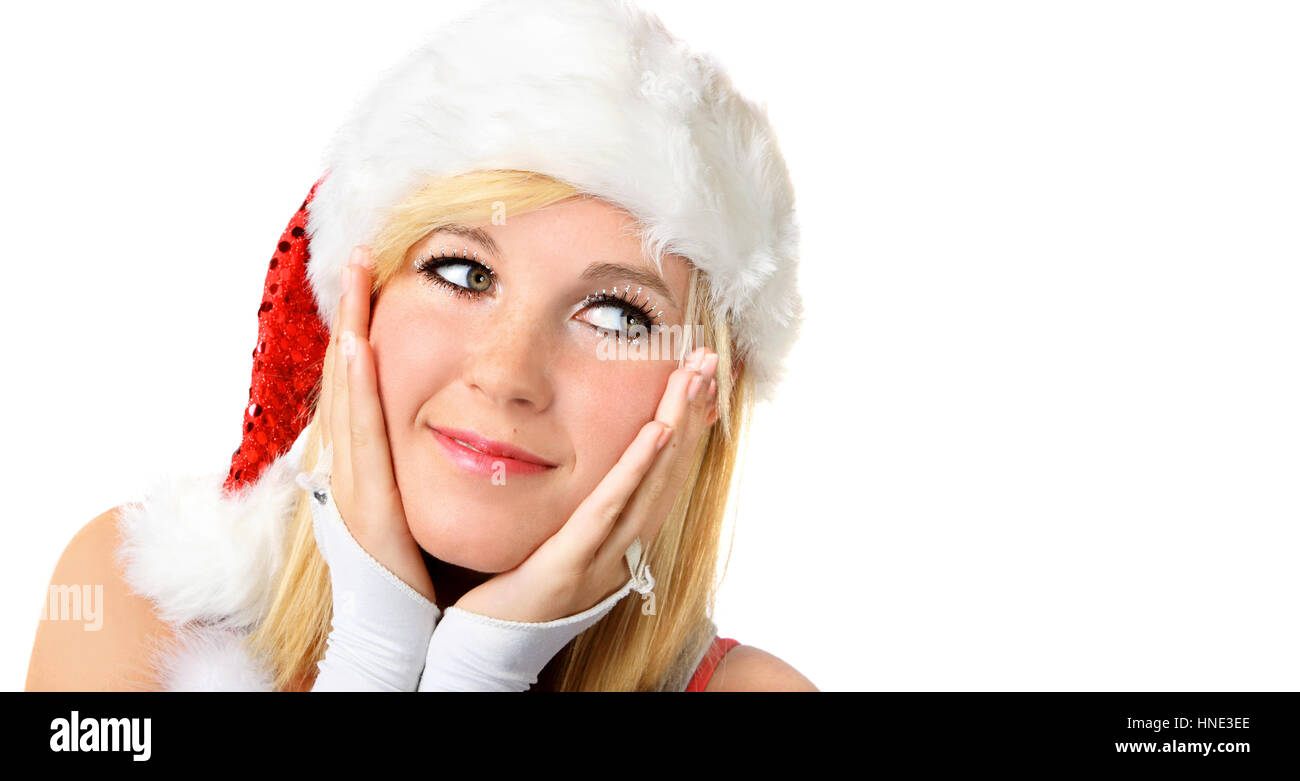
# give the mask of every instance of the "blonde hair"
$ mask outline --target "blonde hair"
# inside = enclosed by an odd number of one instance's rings
[[[548,664],[533,689],[560,691],[651,691],[684,689],[694,671],[693,666],[712,640],[715,629],[712,620],[720,539],[733,475],[753,404],[753,388],[742,364],[733,379],[730,331],[724,317],[718,315],[709,300],[707,274],[692,269],[685,322],[701,326],[696,332],[719,357],[717,372],[718,420],[700,441],[689,476],[669,514],[646,554],[655,579],[655,614],[642,615],[642,599],[629,595],[598,623],[577,637]],[[410,247],[434,230],[449,225],[488,222],[504,206],[509,215],[517,215],[583,194],[569,184],[532,171],[490,170],[434,179],[390,210],[372,246],[375,294],[399,271]],[[296,688],[315,673],[316,663],[323,658],[332,614],[328,569],[315,544],[306,492],[297,499],[286,542],[286,562],[277,576],[270,610],[248,639],[249,648],[271,666],[277,691]],[[313,412],[301,469],[313,470],[319,441],[321,409]],[[312,407],[330,380],[334,345],[331,341]]]

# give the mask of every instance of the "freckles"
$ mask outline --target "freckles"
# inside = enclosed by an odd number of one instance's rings
[[[564,383],[578,400],[584,415],[602,418],[607,421],[612,419],[649,421],[655,414],[669,379],[676,367],[676,362],[660,360],[603,360],[597,357],[594,346],[590,354],[582,353],[567,357],[554,367],[556,378],[564,378]]]
[[[642,426],[654,417],[675,364],[661,361],[601,361],[590,359],[559,367],[560,373],[578,386],[574,390],[575,405],[569,413],[571,429],[575,435],[579,469],[578,483],[590,490],[617,461],[631,443]]]
[[[374,354],[381,404],[399,419],[414,416],[419,407],[446,382],[448,369],[456,365],[458,351],[465,342],[454,315],[436,306],[430,306],[419,290],[402,290],[384,300],[382,305],[377,307],[370,327],[370,341]]]

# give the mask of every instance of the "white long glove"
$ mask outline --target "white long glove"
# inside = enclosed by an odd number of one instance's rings
[[[428,646],[441,612],[439,608],[377,561],[352,536],[341,517],[330,490],[332,444],[321,451],[315,471],[298,473],[296,483],[309,493],[315,539],[329,569],[333,598],[333,618],[325,656],[318,664],[319,671],[311,691],[416,691]]]
[[[577,614],[547,622],[528,622],[506,621],[484,616],[451,605],[433,633],[418,691],[525,691],[536,682],[546,664],[575,637],[601,619],[633,589],[651,599],[642,609],[653,608],[653,578],[642,560],[642,546],[637,538],[625,555],[632,577],[625,586],[596,605]]]
[[[335,613],[325,655],[312,691],[414,691],[442,691],[525,691],[536,682],[543,667],[570,641],[602,618],[633,589],[649,600],[642,612],[653,612],[653,577],[643,560],[640,539],[634,540],[625,555],[632,578],[621,589],[588,610],[548,622],[513,622],[487,617],[452,606],[444,613],[367,553],[349,533],[335,504],[329,486],[332,446],[323,450],[313,473],[299,473],[297,483],[312,495],[313,533],[330,570]]]

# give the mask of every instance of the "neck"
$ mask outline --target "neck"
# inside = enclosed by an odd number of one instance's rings
[[[493,577],[495,573],[485,573],[450,564],[423,552],[423,557],[435,589],[435,602],[441,611],[456,603],[464,594]]]

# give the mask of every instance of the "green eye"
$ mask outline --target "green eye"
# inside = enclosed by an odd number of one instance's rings
[[[418,267],[419,273],[430,282],[445,288],[447,292],[466,295],[484,293],[492,287],[494,274],[490,268],[478,262],[459,257],[430,257]]]
[[[466,276],[468,283],[468,287],[477,291],[482,291],[487,289],[490,285],[491,280],[485,270],[481,269],[471,269]]]
[[[438,266],[434,271],[451,283],[480,292],[487,290],[491,284],[491,277],[485,268],[476,264],[460,262]]]

